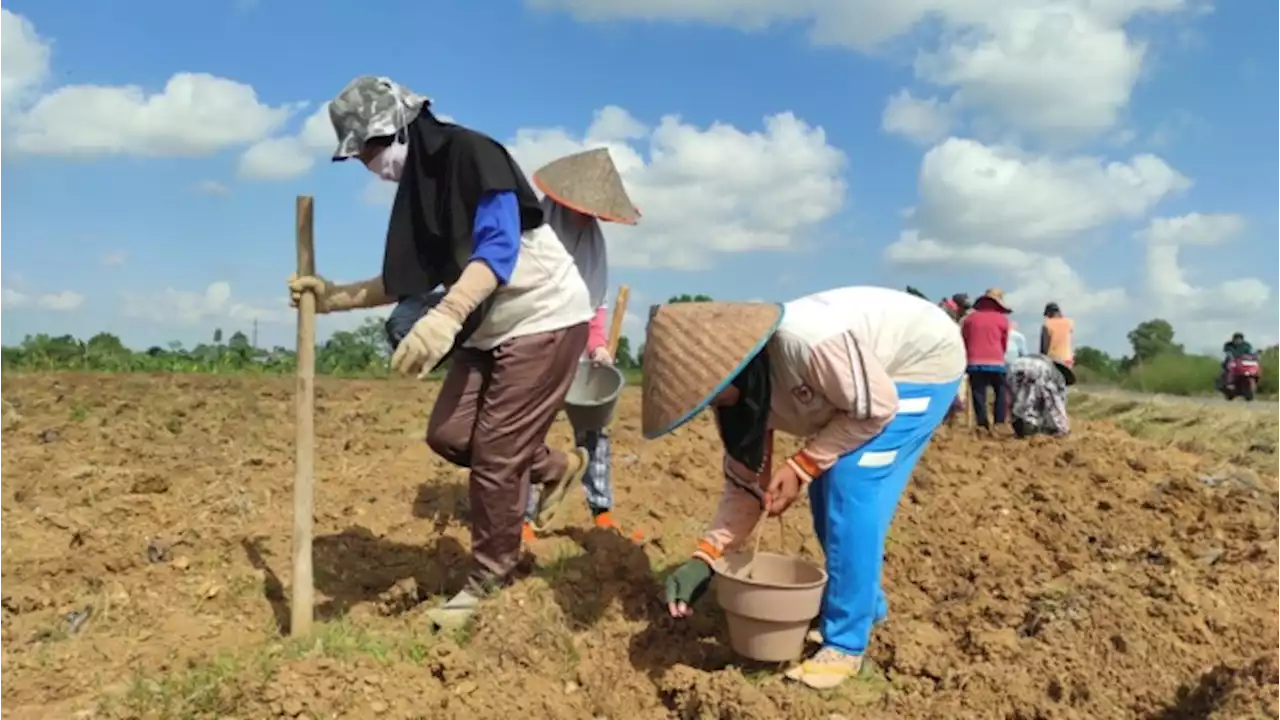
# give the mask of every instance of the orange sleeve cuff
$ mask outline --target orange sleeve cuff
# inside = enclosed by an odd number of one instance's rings
[[[787,460],[788,462],[807,484],[821,475],[822,471],[816,461],[803,450],[801,450]]]
[[[722,552],[711,543],[704,539],[698,542],[693,556],[705,560],[708,564],[712,564],[722,557]]]

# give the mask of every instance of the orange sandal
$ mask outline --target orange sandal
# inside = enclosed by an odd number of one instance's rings
[[[604,511],[595,515],[593,520],[595,527],[604,530],[611,530],[625,536],[626,534],[623,528],[612,515],[611,511]],[[645,537],[643,531],[637,529],[631,533],[629,538],[633,543],[640,544],[644,543]]]

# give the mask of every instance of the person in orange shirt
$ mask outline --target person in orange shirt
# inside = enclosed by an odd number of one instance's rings
[[[1064,316],[1056,302],[1050,302],[1044,307],[1044,320],[1040,340],[1040,353],[1047,356],[1057,363],[1071,369],[1074,365],[1073,350],[1073,338],[1074,324],[1072,320]]]

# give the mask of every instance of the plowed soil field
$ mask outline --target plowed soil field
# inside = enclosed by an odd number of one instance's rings
[[[688,556],[720,493],[718,442],[706,418],[659,442],[640,440],[638,394],[625,395],[614,436],[617,514],[651,539],[642,546],[590,526],[580,493],[556,534],[536,542],[518,584],[484,604],[482,618],[464,633],[433,634],[422,612],[460,586],[466,567],[468,505],[465,474],[434,456],[421,440],[435,385],[405,381],[320,381],[316,422],[316,633],[305,643],[280,635],[288,616],[294,439],[293,379],[203,376],[11,375],[3,377],[3,708],[9,718],[489,718],[737,718],[1259,718],[1277,716],[1277,565],[1276,417],[1255,412],[1229,433],[1196,414],[1180,420],[1201,443],[1152,444],[1109,422],[1080,420],[1065,440],[977,436],[960,426],[942,428],[913,477],[891,531],[885,573],[890,619],[876,629],[866,676],[827,694],[804,690],[732,655],[712,601],[684,623],[667,619],[660,600],[662,573]],[[785,533],[765,539],[777,549],[819,557],[805,504],[786,514]],[[558,421],[551,442],[568,446],[568,424]],[[1225,447],[1202,441],[1215,436],[1238,438]]]

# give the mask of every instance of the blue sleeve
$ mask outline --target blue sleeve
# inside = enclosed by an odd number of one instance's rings
[[[507,285],[514,271],[520,248],[520,220],[518,202],[514,191],[489,191],[481,197],[476,209],[473,230],[473,249],[470,261],[484,261],[497,278],[499,285]]]

